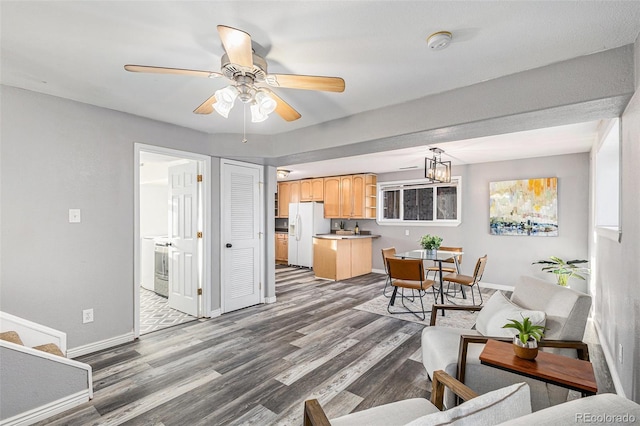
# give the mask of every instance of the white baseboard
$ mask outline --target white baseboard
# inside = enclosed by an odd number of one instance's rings
[[[67,350],[67,355],[69,358],[73,358],[113,347],[121,344],[130,342],[134,340],[134,336],[133,331],[129,333],[104,340],[73,348]]]
[[[598,336],[599,341],[605,357],[606,362],[610,372],[616,393],[621,396],[626,397],[616,366],[615,357],[603,338],[603,334],[599,324],[597,321],[593,320],[594,325]]]
[[[275,303],[276,301],[276,296],[272,296],[270,297],[265,297],[264,302],[267,304]]]
[[[213,318],[221,316],[222,312],[221,309],[215,309],[211,311],[210,311],[208,316],[209,318]]]
[[[370,272],[386,275],[386,271],[385,270],[377,269],[372,269],[372,271]]]
[[[52,402],[30,410],[7,419],[0,421],[0,426],[6,426],[29,425],[45,419],[90,401],[89,390],[84,390]]]

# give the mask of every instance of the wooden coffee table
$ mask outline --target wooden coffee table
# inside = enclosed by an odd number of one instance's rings
[[[598,391],[592,364],[588,361],[581,360],[546,352],[540,351],[535,360],[527,360],[519,358],[513,352],[512,343],[507,343],[494,340],[488,340],[480,356],[481,363],[487,365],[573,390],[581,392],[582,396],[593,395]]]

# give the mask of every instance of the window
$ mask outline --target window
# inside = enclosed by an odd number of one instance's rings
[[[378,214],[377,223],[391,225],[395,224],[404,225],[410,224],[427,225],[456,226],[460,224],[460,208],[461,204],[460,185],[461,177],[452,178],[451,183],[441,184],[428,184],[423,180],[384,182],[378,182]]]
[[[620,119],[614,119],[607,123],[597,149],[595,165],[595,219],[596,233],[618,241],[620,237],[620,178],[621,174],[620,163]]]

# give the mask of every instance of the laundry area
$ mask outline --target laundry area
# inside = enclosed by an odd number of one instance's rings
[[[169,231],[169,213],[171,206],[169,187],[169,167],[192,161],[155,153],[140,152],[140,185],[139,190],[140,212],[140,268],[141,272],[140,295],[140,335],[197,319],[195,317],[181,311],[172,306],[169,299],[169,287],[170,261],[169,256],[171,243],[168,235]]]

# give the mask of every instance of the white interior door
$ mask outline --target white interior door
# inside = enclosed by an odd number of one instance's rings
[[[260,178],[262,167],[254,165],[222,162],[222,169],[222,251],[223,305],[224,313],[261,303],[260,285],[261,267],[261,237],[262,233],[260,217]]]
[[[199,195],[197,179],[198,173],[198,162],[191,160],[187,163],[169,167],[169,197],[170,201],[169,218],[169,288],[168,301],[170,307],[197,317],[199,316],[199,309],[198,290],[199,286],[198,247],[198,225]]]

